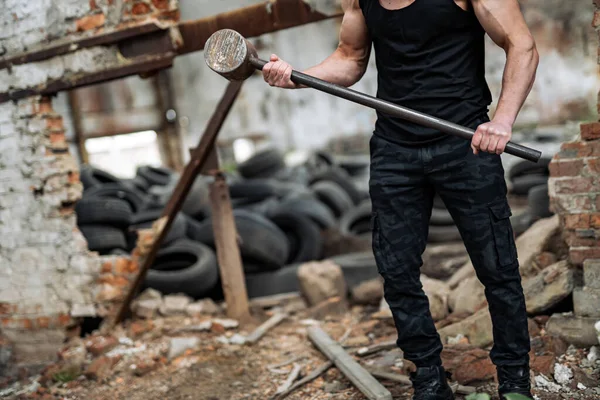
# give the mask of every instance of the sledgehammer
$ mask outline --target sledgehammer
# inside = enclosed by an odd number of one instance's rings
[[[475,131],[451,122],[444,120],[367,95],[360,92],[307,75],[294,70],[290,78],[294,83],[303,85],[374,109],[392,116],[398,117],[420,125],[434,129],[469,140],[473,138]],[[244,80],[251,76],[255,70],[261,70],[268,63],[258,58],[257,52],[253,45],[237,32],[229,29],[224,29],[216,32],[207,40],[205,47],[205,60],[209,68],[221,75],[229,80]],[[541,156],[541,152],[509,141],[505,148],[506,153],[537,163]]]

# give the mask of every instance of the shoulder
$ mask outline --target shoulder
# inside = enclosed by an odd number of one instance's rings
[[[342,3],[341,1],[343,11],[348,12],[346,11],[359,10],[361,7],[362,3],[364,3],[368,0],[342,0]]]

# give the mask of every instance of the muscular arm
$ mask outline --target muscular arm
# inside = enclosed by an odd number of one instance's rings
[[[344,13],[339,36],[339,44],[336,50],[321,63],[303,71],[308,74],[327,81],[348,87],[359,81],[365,73],[370,55],[371,43],[363,16],[357,0],[342,0],[342,6]],[[299,88],[289,78],[293,68],[273,54],[270,61],[263,69],[263,76],[270,85],[287,88]]]
[[[502,88],[496,111],[492,121],[481,126],[477,131],[473,141],[474,152],[481,150],[500,154],[512,135],[512,127],[522,106],[530,92],[534,82],[539,59],[534,40],[527,26],[519,7],[518,0],[471,0],[475,14],[491,39],[506,52],[506,63],[503,76]]]

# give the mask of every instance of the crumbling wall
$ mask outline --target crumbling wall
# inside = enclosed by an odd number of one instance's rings
[[[17,101],[0,104],[0,378],[24,370],[30,372],[54,359],[67,334],[67,328],[77,323],[77,318],[107,313],[123,295],[137,268],[137,258],[104,258],[88,251],[86,240],[77,228],[74,208],[82,193],[78,166],[67,145],[62,116],[53,111],[51,97],[34,96]],[[32,51],[67,39],[93,35],[145,22],[150,18],[163,19],[178,19],[176,0],[129,1],[121,0],[32,0],[26,1],[6,0],[0,15],[0,56],[8,58],[24,51]],[[11,66],[0,70],[0,92],[4,92],[43,85],[52,80],[67,79],[125,63],[114,45],[82,49],[69,54],[31,63]]]
[[[581,123],[579,136],[573,141],[562,144],[561,149],[555,156],[550,165],[549,193],[551,198],[551,207],[554,212],[560,215],[563,232],[566,241],[569,246],[569,257],[572,264],[581,266],[586,259],[593,259],[600,258],[600,122]],[[600,1],[594,0],[595,10],[592,26],[598,30],[600,29]],[[598,110],[600,110],[600,99],[598,99]]]

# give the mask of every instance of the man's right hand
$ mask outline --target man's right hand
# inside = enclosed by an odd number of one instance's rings
[[[299,88],[300,86],[291,81],[292,68],[291,65],[279,59],[277,55],[272,54],[268,63],[263,67],[262,71],[264,79],[269,85],[282,88],[293,89]]]

